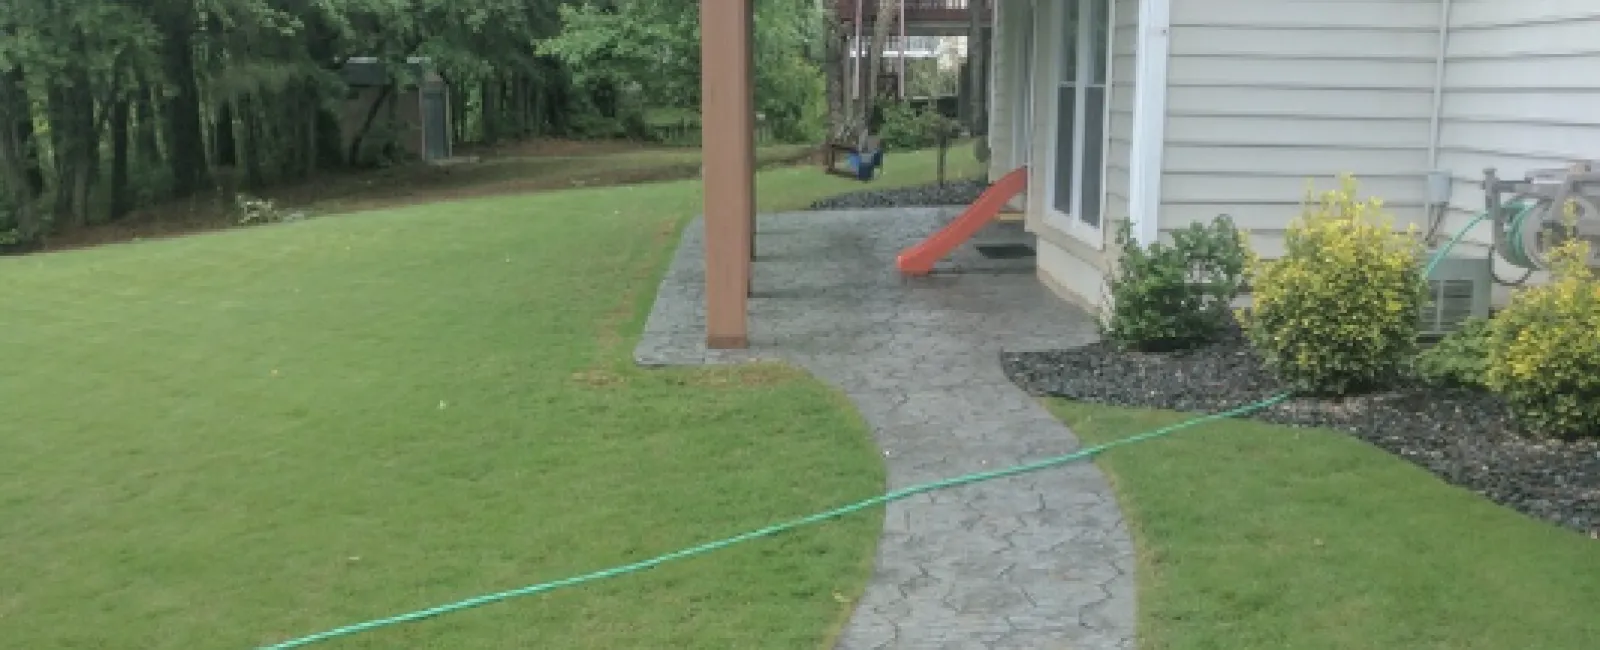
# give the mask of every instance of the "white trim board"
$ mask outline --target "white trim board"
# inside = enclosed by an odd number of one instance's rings
[[[1130,199],[1129,212],[1135,238],[1141,245],[1148,246],[1158,241],[1160,231],[1161,181],[1164,159],[1166,110],[1167,106],[1171,0],[1140,0],[1133,126],[1133,149],[1130,164]]]

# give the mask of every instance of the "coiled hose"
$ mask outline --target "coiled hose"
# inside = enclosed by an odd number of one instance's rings
[[[1029,473],[1092,458],[1110,449],[1165,437],[1182,430],[1208,423],[1258,412],[1291,398],[1293,393],[1285,392],[1228,411],[1202,416],[1066,454],[1006,468],[969,474],[899,489],[825,511],[639,561],[566,578],[478,596],[424,609],[348,625],[266,646],[259,650],[288,650],[398,624],[417,621],[515,598],[528,596],[643,571],[669,562],[688,558],[830,520],[923,493]],[[1437,265],[1468,231],[1488,217],[1488,213],[1480,213],[1457,232],[1433,257],[1425,267],[1424,276],[1430,276]]]

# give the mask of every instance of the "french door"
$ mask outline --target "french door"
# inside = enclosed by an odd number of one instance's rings
[[[1099,230],[1102,222],[1110,55],[1111,0],[1060,0],[1063,4],[1059,27],[1060,63],[1055,101],[1054,148],[1052,159],[1055,177],[1051,186],[1051,207],[1061,216],[1070,220],[1073,228]]]

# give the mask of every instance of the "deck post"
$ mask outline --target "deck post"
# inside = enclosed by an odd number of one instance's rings
[[[708,349],[732,349],[748,347],[748,313],[755,206],[755,171],[753,79],[753,0],[700,0],[702,88],[702,153],[703,159],[706,327]]]

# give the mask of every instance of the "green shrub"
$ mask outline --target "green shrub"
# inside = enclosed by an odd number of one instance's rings
[[[1416,360],[1416,376],[1428,384],[1451,387],[1486,388],[1484,380],[1488,362],[1489,320],[1475,318],[1464,322],[1458,330],[1449,334],[1419,354]]]
[[[1243,288],[1243,275],[1249,255],[1246,239],[1227,215],[1220,215],[1207,224],[1196,223],[1173,233],[1171,245],[1159,241],[1146,248],[1132,238],[1127,221],[1122,224],[1118,236],[1121,252],[1118,270],[1109,283],[1112,307],[1102,335],[1123,347],[1148,351],[1180,349],[1213,341],[1226,329],[1231,313],[1231,304]]]
[[[1334,395],[1377,387],[1394,380],[1413,358],[1419,326],[1417,316],[1426,294],[1422,265],[1422,248],[1414,227],[1406,232],[1396,232],[1379,199],[1357,200],[1355,179],[1344,175],[1339,189],[1308,197],[1302,216],[1293,221],[1285,235],[1285,256],[1276,261],[1251,260],[1249,275],[1253,293],[1253,308],[1240,314],[1240,321],[1268,367],[1294,389],[1315,394]]]
[[[922,149],[934,146],[938,143],[941,131],[953,136],[957,124],[931,108],[926,108],[919,111],[906,102],[894,102],[882,105],[883,121],[878,134],[886,147],[898,149]]]
[[[1515,295],[1509,305],[1491,321],[1485,379],[1489,388],[1505,397],[1519,421],[1531,432],[1565,437],[1600,436],[1600,334],[1600,280],[1585,264],[1590,251],[1587,243],[1576,238],[1552,250],[1552,282],[1546,285],[1528,288]]]

